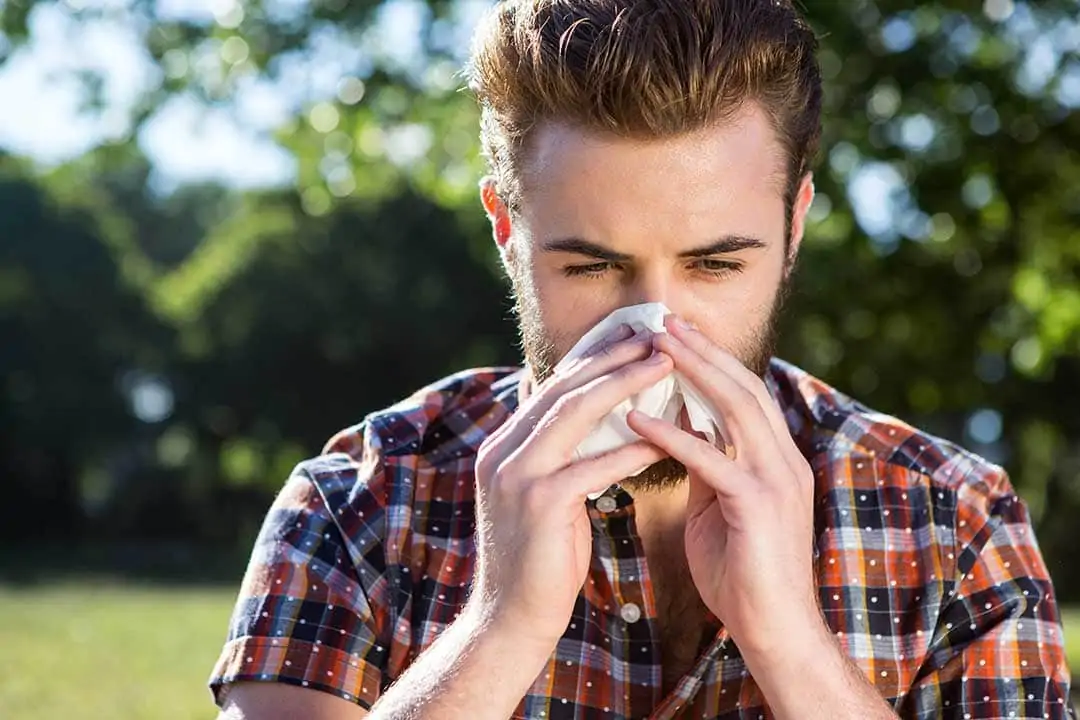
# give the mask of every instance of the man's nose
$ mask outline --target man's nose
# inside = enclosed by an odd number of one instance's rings
[[[667,273],[659,269],[648,269],[638,273],[626,287],[624,305],[632,305],[648,303],[662,303],[670,308],[672,299],[671,295],[673,288],[672,280]]]

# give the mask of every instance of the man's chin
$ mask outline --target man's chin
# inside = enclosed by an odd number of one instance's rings
[[[655,463],[651,465],[637,475],[627,478],[621,483],[626,489],[632,492],[637,491],[641,492],[660,491],[671,489],[681,484],[687,477],[687,470],[681,462],[669,457]]]

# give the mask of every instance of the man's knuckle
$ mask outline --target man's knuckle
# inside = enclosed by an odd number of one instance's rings
[[[686,451],[691,463],[695,464],[701,470],[706,471],[714,466],[716,458],[716,450],[705,443],[701,442],[693,442]]]
[[[749,390],[741,385],[735,384],[733,390],[734,402],[741,412],[751,412],[756,411],[760,412],[760,405],[754,394]]]
[[[624,365],[612,374],[621,379],[633,378],[639,376],[648,369],[640,363],[635,362]]]
[[[481,443],[477,451],[477,464],[486,463],[492,456],[496,454],[499,446],[498,439],[495,435],[488,435]]]
[[[582,358],[580,364],[575,369],[573,376],[579,382],[582,377],[589,377],[594,375],[599,372],[611,362],[611,352],[610,348],[606,348],[586,358]]]
[[[492,487],[505,487],[518,473],[518,467],[519,461],[512,459],[502,459],[493,470],[490,475]]]
[[[598,346],[595,353],[593,353],[593,357],[598,358],[610,357],[615,351],[619,347],[619,343],[608,342],[604,342]]]
[[[595,357],[596,364],[603,364],[605,367],[616,362],[623,363],[628,362],[642,352],[644,347],[640,342],[632,341],[623,341],[607,344]]]
[[[553,404],[552,408],[547,417],[547,422],[551,424],[575,413],[581,406],[583,399],[583,394],[579,391],[568,393],[563,395]]]
[[[548,484],[542,477],[537,479],[524,485],[521,491],[519,500],[524,508],[530,513],[534,513],[541,510],[550,504],[550,493],[548,488]]]
[[[490,454],[481,454],[479,452],[477,458],[474,464],[474,474],[479,479],[489,477],[492,471],[492,467],[493,463]]]
[[[581,356],[569,362],[556,374],[552,376],[551,381],[552,385],[564,384],[567,380],[580,372],[582,368],[587,366],[593,356]]]

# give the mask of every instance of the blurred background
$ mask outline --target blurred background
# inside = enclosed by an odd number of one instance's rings
[[[248,551],[266,508],[296,462],[318,452],[330,434],[440,376],[467,367],[518,361],[511,307],[478,201],[478,114],[458,75],[473,25],[489,3],[479,0],[0,0],[0,626],[0,716],[7,718],[211,718],[215,714],[204,684],[218,653]],[[1073,668],[1079,668],[1080,566],[1071,556],[1080,534],[1080,283],[1080,1],[807,1],[803,3],[820,35],[826,84],[825,133],[809,232],[779,354],[868,403],[960,443],[1005,466],[1028,505],[1065,610]]]

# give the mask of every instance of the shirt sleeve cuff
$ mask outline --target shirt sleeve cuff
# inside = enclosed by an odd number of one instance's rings
[[[278,682],[328,692],[369,710],[380,695],[381,672],[377,666],[367,662],[357,654],[352,655],[327,646],[294,639],[246,636],[226,643],[209,680],[209,687],[219,708],[224,702],[224,690],[229,684],[239,682]]]

